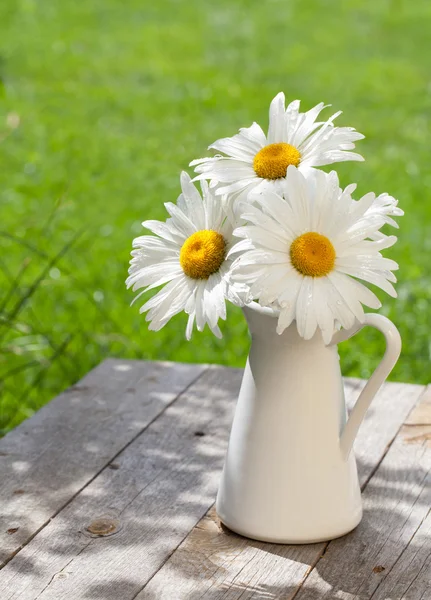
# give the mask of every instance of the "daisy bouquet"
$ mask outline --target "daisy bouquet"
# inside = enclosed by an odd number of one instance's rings
[[[318,167],[348,160],[362,161],[364,157],[352,151],[356,142],[364,137],[353,128],[333,125],[339,111],[325,121],[317,119],[325,106],[321,103],[306,112],[300,112],[300,101],[291,102],[286,109],[284,94],[280,93],[270,102],[268,134],[255,122],[232,137],[218,140],[209,147],[223,154],[191,161],[196,173],[193,180],[185,171],[181,175],[181,193],[176,202],[164,204],[169,215],[166,222],[147,220],[142,225],[154,235],[143,235],[134,240],[127,286],[140,291],[135,300],[147,291],[162,288],[141,307],[151,330],[159,330],[175,315],[183,311],[188,315],[186,338],[190,339],[195,323],[199,332],[207,325],[216,336],[221,337],[218,320],[226,318],[226,299],[240,307],[255,302],[272,309],[277,319],[277,333],[281,333],[294,322],[301,337],[310,340],[319,330],[325,343],[329,343],[336,328],[350,328],[364,319],[364,305],[377,310],[381,302],[367,284],[378,287],[395,298],[394,273],[399,265],[380,253],[395,243],[397,238],[380,231],[385,224],[398,227],[393,217],[404,214],[394,198],[385,193],[378,196],[371,192],[359,199],[354,199],[355,183],[341,189],[337,171],[325,172]],[[201,192],[195,186],[199,180]]]

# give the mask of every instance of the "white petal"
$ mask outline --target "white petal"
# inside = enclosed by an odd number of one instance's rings
[[[168,201],[165,205],[167,211],[172,217],[172,222],[176,227],[186,238],[190,236],[198,230],[195,224],[186,215],[178,206]]]
[[[269,126],[267,139],[269,144],[287,141],[287,135],[285,124],[285,99],[284,95],[281,91],[272,101],[270,105],[269,116]]]
[[[192,335],[194,322],[195,318],[195,313],[193,312],[189,315],[186,329],[186,338],[189,342],[190,340]]]
[[[332,277],[336,277],[337,281],[342,281],[343,286],[349,289],[349,293],[355,296],[358,301],[366,306],[375,309],[381,308],[381,303],[377,296],[368,288],[360,282],[344,274],[335,271],[331,273]]]
[[[285,252],[280,252],[262,249],[257,249],[246,252],[235,260],[232,266],[233,269],[241,268],[246,266],[276,264],[283,264],[287,265],[289,264],[287,256]]]
[[[337,270],[348,275],[359,278],[380,288],[393,297],[397,297],[396,291],[389,281],[386,278],[372,270],[368,270],[363,268],[343,267],[338,267]]]
[[[210,178],[222,183],[231,183],[241,179],[248,179],[256,176],[251,163],[247,161],[236,159],[222,157],[218,158],[214,158],[202,159],[202,162],[196,166],[195,171],[205,177],[203,178]],[[195,177],[195,181],[201,177]]]
[[[256,124],[247,129],[241,129],[240,133],[230,138],[225,138],[218,140],[209,147],[228,155],[233,158],[246,161],[252,164],[255,155],[262,148],[261,140],[262,140],[257,129],[255,128],[261,128]],[[265,140],[265,136],[263,134],[263,139]]]
[[[197,230],[202,230],[205,226],[205,213],[202,199],[198,191],[192,182],[190,176],[184,170],[181,175],[181,186],[185,203],[187,207],[187,216],[194,224]]]
[[[271,235],[271,232],[258,226],[243,226],[244,233],[248,239],[252,241],[254,246],[258,245],[262,248],[279,252],[282,252],[285,256],[287,253],[287,245],[285,240],[276,235]]]
[[[241,197],[244,197],[253,187],[258,185],[262,180],[256,176],[253,170],[253,173],[250,172],[250,177],[242,178],[235,182],[228,185],[221,185],[217,187],[216,194],[218,195],[222,195],[241,194]]]
[[[284,331],[286,329],[290,326],[294,318],[295,314],[296,307],[297,306],[293,305],[289,307],[281,310],[279,316],[276,329],[277,334],[281,335]]]
[[[304,142],[317,128],[321,126],[321,123],[315,123],[316,119],[320,113],[325,107],[324,103],[322,102],[303,114],[303,118],[301,122],[294,133],[294,135],[290,138],[289,143],[290,143],[301,150],[302,146]]]
[[[288,167],[286,177],[286,188],[290,206],[293,216],[293,221],[295,224],[295,229],[300,230],[300,233],[310,230],[312,222],[312,210],[313,208],[306,178],[297,168],[292,165]]]
[[[350,281],[347,277],[334,271],[327,276],[329,280],[336,289],[351,311],[360,322],[362,322],[364,318],[364,312],[362,306],[357,297],[357,290],[353,286],[349,285]]]
[[[166,262],[162,264],[156,263],[139,269],[132,273],[126,280],[127,286],[129,288],[133,286],[133,290],[135,291],[140,288],[150,286],[155,287],[164,283],[182,274],[182,270],[181,267],[177,261],[169,263]],[[157,281],[158,283],[154,286]]]
[[[295,307],[297,303],[297,298],[299,293],[302,286],[303,280],[305,278],[293,269],[289,273],[289,277],[285,281],[282,290],[281,290],[277,300],[281,308],[285,310],[291,307]]]
[[[316,278],[314,281],[314,289],[313,293],[314,297],[314,305],[318,327],[320,328],[324,342],[327,344],[331,341],[334,331],[334,317],[328,303],[325,291],[325,286],[323,282],[323,278]]]
[[[280,297],[280,313],[276,330],[278,334],[281,334],[291,323],[295,317],[298,308],[297,303],[298,294],[302,284],[302,276],[295,276],[288,280],[288,285],[282,293]]]
[[[223,212],[222,199],[215,195],[216,191],[209,188],[207,193],[204,198],[205,210],[204,229],[212,229],[220,232],[220,229],[225,218],[225,216]]]
[[[332,283],[327,277],[322,277],[320,284],[325,295],[329,309],[330,309],[334,317],[344,328],[349,329],[355,324],[355,315],[351,310],[346,300],[338,291]]]
[[[214,326],[209,325],[210,328],[212,332],[217,338],[222,339],[222,334],[218,325]]]
[[[397,263],[390,259],[381,257],[379,254],[367,255],[356,254],[354,255],[336,258],[336,266],[363,268],[378,270],[397,270],[399,267]]]
[[[226,312],[225,301],[223,291],[223,283],[219,273],[214,273],[207,281],[204,288],[203,297],[203,302],[204,312],[206,316],[206,319],[211,327],[216,327],[219,318],[226,319]]]
[[[254,297],[259,298],[259,302],[264,306],[268,306],[278,299],[282,290],[284,289],[286,282],[288,282],[288,277],[292,270],[293,269],[285,266],[287,265],[278,265],[276,266],[268,266],[267,273],[256,281],[251,288],[251,292]]]
[[[155,331],[160,329],[175,315],[183,310],[190,293],[190,289],[184,279],[171,281],[163,290],[157,294],[158,298],[157,304],[150,309],[145,319],[150,322],[149,329]],[[164,293],[159,296],[162,292]],[[145,308],[143,307],[141,311]]]
[[[297,328],[300,336],[307,340],[312,338],[316,330],[317,325],[317,321],[314,306],[314,298],[313,294],[314,290],[314,278],[310,277],[304,277],[302,283],[298,296],[296,314]]]
[[[254,248],[252,241],[249,239],[243,239],[232,246],[225,257],[228,259],[235,255],[235,254],[242,253],[248,250],[250,250]]]
[[[273,192],[267,191],[264,193],[251,196],[262,208],[265,214],[261,215],[256,211],[255,207],[251,207],[243,214],[244,218],[262,226],[267,225],[267,229],[275,232],[282,238],[287,235],[291,239],[303,232],[304,225],[296,215],[289,203],[277,194]]]
[[[178,230],[170,224],[155,220],[147,220],[142,223],[143,226],[162,238],[172,242],[182,244],[185,238],[183,234]]]
[[[195,304],[196,310],[196,324],[198,331],[202,332],[204,328],[206,322],[204,308],[204,301],[203,299],[205,287],[205,281],[200,281],[197,283]]]
[[[242,137],[248,140],[253,144],[255,144],[261,148],[268,143],[265,135],[261,127],[255,122],[248,128],[241,128],[240,133]]]

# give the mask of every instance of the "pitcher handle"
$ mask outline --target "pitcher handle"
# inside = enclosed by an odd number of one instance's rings
[[[340,438],[340,448],[344,459],[347,460],[352,449],[357,433],[371,402],[382,385],[394,367],[400,355],[401,349],[401,338],[398,330],[392,322],[384,316],[374,313],[365,314],[364,322],[358,322],[349,330],[341,330],[335,333],[329,345],[337,344],[350,338],[366,326],[371,326],[383,333],[386,341],[386,349],[383,358],[361,392],[351,412]]]

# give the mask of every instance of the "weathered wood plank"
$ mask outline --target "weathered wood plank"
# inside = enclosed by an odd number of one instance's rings
[[[0,565],[5,563],[119,452],[193,381],[205,370],[206,366],[119,360],[106,360],[82,380],[39,411],[0,441]]]
[[[421,401],[415,408],[408,416],[405,422],[405,425],[422,426],[431,425],[431,392],[429,387],[421,399]]]
[[[5,600],[57,600],[99,598],[106,600],[131,600],[161,566],[213,503],[226,448],[235,401],[242,375],[242,371],[216,367],[209,369],[191,387],[116,458],[114,469],[108,467],[99,475],[26,546],[0,573],[0,599]],[[117,530],[108,537],[92,537],[86,529],[96,519],[104,515]]]
[[[291,599],[325,549],[325,543],[303,546],[284,546],[251,541],[220,528],[213,509],[196,527],[164,566],[145,587],[135,600],[199,600],[203,598],[210,600],[261,599]],[[409,412],[423,391],[423,387],[389,383],[381,390],[365,420],[355,446],[361,482],[364,486],[386,451]],[[359,380],[346,380],[346,399],[349,406],[356,400],[359,390],[364,383]]]
[[[431,598],[431,548],[430,525],[431,489],[431,451],[427,435],[412,435],[412,428],[422,428],[424,406],[430,417],[429,388],[419,406],[406,421],[410,424],[403,427],[366,489],[364,496],[365,518],[354,533],[332,542],[307,579],[296,598],[300,600],[328,599],[351,600],[399,600],[403,599],[414,600]]]
[[[200,522],[162,568],[137,596],[135,600],[199,600],[203,598],[210,600],[257,599],[291,598],[298,585],[323,549],[324,544],[316,544],[305,546],[294,546],[264,543],[247,539],[231,532],[221,525],[213,508]]]
[[[364,485],[379,463],[397,434],[400,427],[408,417],[412,409],[418,402],[425,390],[425,386],[391,382],[387,382],[381,389],[369,408],[354,445],[355,454],[358,465],[360,482]],[[366,383],[362,380],[352,379],[348,382],[356,386],[354,390],[346,389],[346,402],[350,410],[358,396],[360,388]]]
[[[427,516],[414,534],[405,550],[401,554],[389,572],[382,571],[384,578],[371,597],[374,600],[427,600],[431,598],[431,514],[429,511]]]

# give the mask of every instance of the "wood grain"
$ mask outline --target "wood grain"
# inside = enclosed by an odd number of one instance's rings
[[[159,414],[193,381],[206,369],[204,365],[186,365],[132,361],[106,360],[81,381],[43,408],[0,441],[0,565],[5,563],[24,545],[64,506],[83,488],[137,435]]]
[[[164,566],[143,589],[135,600],[199,600],[203,598],[210,600],[289,599],[294,597],[302,583],[326,549],[326,544],[294,546],[267,544],[245,539],[219,526],[213,509],[197,526]],[[387,383],[382,389],[375,400],[362,426],[355,446],[361,482],[365,485],[379,463],[403,422],[423,391],[421,386]],[[346,380],[346,401],[351,408],[364,382],[358,380]]]
[[[132,599],[168,558],[213,503],[226,448],[234,405],[242,375],[242,371],[223,368],[211,368],[201,377],[115,459],[116,468],[106,468],[19,553],[0,573],[0,599],[5,600],[57,600],[97,598],[123,600]],[[109,535],[96,538],[92,532],[103,526]]]

